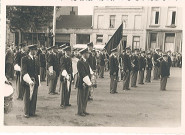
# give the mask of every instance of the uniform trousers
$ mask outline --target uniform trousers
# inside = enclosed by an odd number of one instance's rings
[[[61,82],[60,80],[61,86],[61,91],[60,89],[61,93],[60,96],[61,94],[61,105],[60,103],[61,107],[63,105],[64,106],[69,105],[70,96],[71,92],[71,83],[70,81],[69,90],[67,87],[67,81],[65,80]]]
[[[41,81],[45,81],[46,73],[46,69],[44,67],[40,67],[40,77]]]
[[[19,99],[23,99],[23,88],[21,83],[21,79],[20,72],[18,71],[16,71],[16,88],[17,98]]]
[[[13,63],[7,63],[5,69],[5,74],[7,78],[8,79],[12,78],[13,80],[14,76],[14,70]]]
[[[153,74],[153,78],[154,80],[158,80],[159,78],[159,67],[155,66],[154,67]]]
[[[146,77],[145,82],[151,82],[151,69],[147,69],[149,70],[146,70]]]
[[[166,75],[165,77],[161,77],[160,84],[160,90],[166,90],[167,79],[168,77]]]
[[[53,87],[53,91],[55,94],[57,85],[58,80],[59,74],[60,73],[56,72],[56,77],[54,78]]]
[[[49,71],[47,74],[48,83],[49,89],[49,93],[54,93],[56,88],[55,86],[54,88],[55,84],[54,86],[54,81],[56,77],[56,73],[54,70],[53,75],[49,75]]]
[[[114,93],[117,92],[117,86],[118,76],[114,75],[111,75],[110,78],[110,93]]]
[[[139,73],[139,78],[138,83],[141,84],[145,84],[143,83],[144,77],[144,70],[140,70]]]
[[[105,66],[100,66],[100,74],[99,75],[101,79],[102,77],[103,79],[104,75]]]
[[[138,72],[139,71],[131,71],[131,87],[136,87],[137,78]]]
[[[126,72],[124,72],[123,75],[123,90],[128,89],[129,88],[130,78],[130,71]]]
[[[88,102],[89,88],[88,86],[83,86],[83,88],[78,88],[77,98],[78,112],[76,113],[81,114],[86,112],[87,102]]]
[[[38,87],[39,86],[35,85],[32,96],[32,98],[30,101],[30,90],[29,86],[24,86],[25,91],[24,94],[23,101],[24,99],[24,114],[27,115],[35,115],[36,110],[37,96],[38,91]]]

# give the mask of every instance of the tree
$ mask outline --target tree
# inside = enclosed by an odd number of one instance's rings
[[[7,6],[6,13],[7,20],[9,20],[10,24],[10,29],[14,31],[19,30],[17,31],[24,32],[34,32],[39,28],[46,26],[50,26],[48,25],[52,22],[53,14],[53,7],[49,6]]]

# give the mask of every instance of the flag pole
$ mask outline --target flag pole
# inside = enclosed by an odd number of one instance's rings
[[[53,17],[53,46],[55,46],[55,38],[56,34],[55,36],[56,30],[56,6],[54,6]]]

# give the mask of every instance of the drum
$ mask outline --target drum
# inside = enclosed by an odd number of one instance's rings
[[[4,113],[8,113],[12,110],[13,106],[13,95],[14,91],[13,87],[9,84],[5,83],[4,86]]]

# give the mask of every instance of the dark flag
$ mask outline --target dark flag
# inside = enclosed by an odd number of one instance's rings
[[[121,39],[122,39],[123,24],[124,23],[122,23],[111,38],[110,39],[106,45],[105,48],[106,49],[108,54],[110,54],[112,49],[116,48],[119,44]]]

